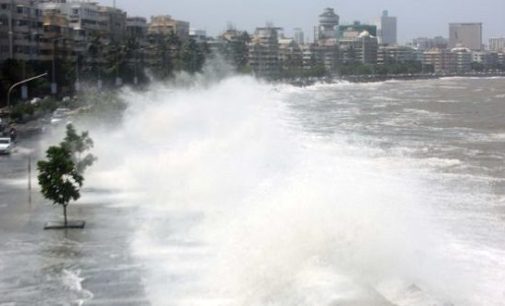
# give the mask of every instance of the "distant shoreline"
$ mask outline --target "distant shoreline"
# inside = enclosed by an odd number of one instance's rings
[[[501,77],[505,77],[505,71],[501,72],[471,73],[461,73],[417,74],[380,75],[353,75],[330,77],[308,78],[293,80],[283,80],[292,85],[303,87],[313,85],[317,83],[333,83],[341,81],[347,81],[353,83],[362,83],[381,82],[393,80],[421,80],[436,79],[457,77],[468,78],[478,78]]]

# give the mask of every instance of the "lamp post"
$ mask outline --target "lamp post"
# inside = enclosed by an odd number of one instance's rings
[[[144,52],[144,48],[140,47],[142,48],[138,48],[135,53],[136,57],[135,55],[134,70],[134,85],[138,85],[138,71],[139,59],[139,55]]]
[[[7,97],[7,107],[10,108],[10,96],[13,89],[18,86],[29,82],[33,80],[41,78],[48,75],[47,71],[46,73],[41,74],[27,79],[23,80],[12,85],[10,87],[8,90]]]
[[[79,69],[79,55],[77,52],[76,57],[76,68],[75,66],[76,72],[75,89],[76,92],[80,90],[80,86]]]
[[[138,77],[137,73],[138,57],[138,49],[137,52],[135,59],[134,68],[134,77],[133,81],[134,85],[138,85]]]
[[[51,94],[56,95],[58,90],[56,80],[56,63],[55,65],[56,57],[56,45],[57,41],[66,39],[63,37],[58,37],[60,38],[56,38],[52,39],[53,47],[52,69],[52,77],[51,90]]]
[[[8,29],[9,49],[9,58],[13,59],[14,57],[13,35],[13,16],[15,4],[14,6],[14,0],[11,0],[10,3],[8,19]]]

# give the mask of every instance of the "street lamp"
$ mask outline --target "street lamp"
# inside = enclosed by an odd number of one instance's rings
[[[60,40],[64,40],[66,38],[64,37],[58,37],[60,38],[56,38],[52,39],[53,47],[52,69],[52,77],[51,90],[51,94],[56,95],[57,93],[56,73],[56,67],[55,63],[56,55],[56,42]]]
[[[9,6],[8,25],[8,29],[9,49],[9,58],[14,58],[14,54],[13,29],[13,16],[15,4],[14,6],[14,0],[11,0]]]
[[[76,53],[76,68],[75,66],[76,72],[75,89],[76,92],[80,90],[80,86],[79,69],[79,55],[80,54]]]
[[[138,48],[135,53],[136,57],[135,55],[134,72],[134,85],[138,85],[138,70],[139,58],[139,54],[144,52],[144,48],[142,47],[140,48]]]
[[[8,89],[7,98],[7,107],[10,108],[10,96],[13,89],[18,86],[29,82],[33,80],[41,78],[48,75],[47,71],[46,73],[41,74],[27,79],[21,81],[14,84]]]

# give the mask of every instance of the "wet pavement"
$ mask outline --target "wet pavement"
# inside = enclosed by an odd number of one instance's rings
[[[14,153],[9,156],[0,156],[0,305],[148,305],[142,284],[142,266],[135,261],[130,254],[130,237],[135,221],[135,212],[133,208],[120,207],[109,200],[100,201],[101,195],[108,195],[113,191],[101,190],[84,190],[82,200],[69,204],[69,219],[86,220],[86,229],[80,230],[43,231],[43,226],[46,221],[60,220],[62,213],[61,207],[54,207],[46,200],[42,198],[37,190],[35,167],[40,155],[37,135],[19,142]],[[34,189],[31,194],[31,204],[28,189],[28,154],[32,154],[33,184]]]

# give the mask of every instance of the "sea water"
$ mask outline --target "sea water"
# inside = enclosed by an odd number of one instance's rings
[[[121,202],[138,208],[137,225],[132,233],[130,251],[144,268],[143,283],[148,301],[156,305],[505,305],[505,179],[505,79],[479,79],[459,78],[355,84],[344,82],[300,87],[262,82],[250,77],[233,76],[214,82],[194,82],[190,85],[158,84],[141,93],[125,90],[121,96],[128,105],[123,122],[117,129],[94,133],[97,153],[101,158],[90,176],[95,185],[121,189],[130,196]]]

